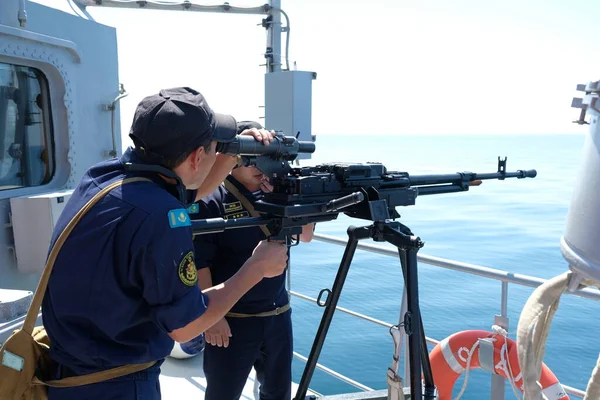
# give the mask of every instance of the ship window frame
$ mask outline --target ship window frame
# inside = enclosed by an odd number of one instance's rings
[[[35,171],[35,167],[27,166],[28,159],[21,161],[16,173],[22,182],[11,185],[8,182],[11,171],[0,177],[0,196],[4,197],[7,192],[20,191],[28,189],[39,189],[51,184],[57,174],[56,140],[54,131],[52,101],[50,80],[46,74],[41,68],[12,60],[0,59],[0,65],[15,73],[24,72],[27,80],[30,80],[37,84],[36,88],[40,88],[36,97],[31,96],[31,90],[27,94],[27,103],[34,103],[39,109],[39,117],[37,122],[41,127],[41,132],[36,137],[41,144],[39,157],[44,170],[38,169],[37,171],[42,178],[37,180],[35,174],[30,173]],[[0,124],[0,150],[6,156],[16,158],[12,155],[25,155],[31,157],[31,150],[33,146],[29,146],[25,143],[27,135],[26,121],[20,122],[23,126],[21,134],[22,138],[18,144],[17,120],[18,114],[22,112],[17,109],[18,105],[15,105],[15,125],[12,137],[14,146],[11,151],[6,145],[9,120],[8,110],[9,102],[17,103],[12,99],[6,98],[6,113]],[[27,118],[34,118],[33,112],[28,112]],[[1,183],[4,177],[8,177],[6,184]],[[3,90],[8,91],[9,86],[2,86]],[[0,157],[1,163],[4,158]],[[8,92],[3,94],[7,96]]]

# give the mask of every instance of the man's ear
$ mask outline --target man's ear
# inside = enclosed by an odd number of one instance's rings
[[[200,146],[200,147],[190,154],[190,164],[193,170],[196,171],[198,170],[200,165],[206,156],[206,153],[204,147]]]

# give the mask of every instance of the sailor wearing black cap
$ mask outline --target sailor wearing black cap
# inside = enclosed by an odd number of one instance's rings
[[[240,297],[265,277],[279,276],[284,270],[287,260],[286,247],[277,243],[261,242],[241,270],[221,287],[202,291],[198,287],[191,224],[187,209],[190,203],[215,189],[237,162],[233,157],[215,154],[216,143],[232,141],[236,133],[236,121],[230,116],[214,113],[200,93],[188,88],[173,88],[143,99],[136,110],[130,134],[135,146],[127,150],[122,157],[94,165],[84,174],[56,224],[51,244],[55,244],[59,235],[82,207],[103,189],[124,179],[136,178],[117,186],[90,208],[67,237],[57,257],[42,306],[43,322],[51,341],[51,356],[57,364],[54,379],[79,376],[126,365],[156,362],[148,368],[99,383],[69,388],[49,388],[48,399],[160,399],[159,376],[160,366],[173,347],[174,341],[185,342],[199,335],[223,317]],[[244,132],[268,144],[273,135],[264,130],[251,129]]]
[[[257,379],[260,383],[260,400],[283,400],[291,398],[291,371],[293,351],[293,339],[290,303],[285,285],[285,274],[268,279],[264,279],[250,290],[234,305],[229,313],[205,333],[207,345],[204,351],[203,367],[207,382],[205,400],[239,400],[251,369],[255,367]],[[271,235],[267,228],[263,226],[227,230],[221,233],[196,235],[194,241],[197,256],[198,282],[201,288],[225,282],[237,273],[252,255],[253,250],[260,241]],[[272,187],[264,174],[254,167],[241,167],[234,170],[217,190],[200,200],[190,217],[194,219],[221,218],[227,219],[253,216],[253,205],[266,192],[272,191]],[[313,234],[313,223],[303,228],[300,240],[306,242],[311,241]],[[250,128],[263,129],[257,122],[243,121],[238,124],[239,132]]]

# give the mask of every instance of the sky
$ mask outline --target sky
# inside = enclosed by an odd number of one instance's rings
[[[290,64],[296,63],[297,69],[317,72],[317,79],[313,81],[312,134],[465,134],[582,133],[588,129],[573,123],[580,111],[570,107],[572,98],[581,94],[575,90],[577,84],[600,79],[600,33],[596,19],[600,12],[600,2],[577,0],[451,0],[282,0],[282,7],[290,17]],[[89,7],[88,11],[97,21],[117,28],[121,81],[130,94],[121,101],[122,134],[126,138],[136,104],[144,97],[166,87],[189,86],[202,92],[215,111],[233,115],[237,119],[257,119],[264,115],[264,58],[266,31],[259,25],[263,16],[141,10]],[[265,1],[229,0],[232,6],[259,6]],[[220,4],[216,1],[195,3]]]

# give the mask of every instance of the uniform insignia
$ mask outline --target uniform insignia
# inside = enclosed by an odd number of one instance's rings
[[[188,207],[187,212],[189,214],[195,214],[199,212],[199,205],[196,203],[194,203]]]
[[[248,212],[247,211],[243,211],[241,212],[228,214],[224,215],[224,219],[228,220],[231,219],[236,219],[240,218],[249,217],[250,216]]]
[[[175,228],[187,226],[191,226],[191,222],[188,214],[185,209],[176,209],[174,210],[170,210],[168,214],[169,223],[171,228]]]
[[[236,202],[228,203],[223,203],[225,213],[230,213],[238,211],[241,211],[243,208],[240,201],[234,201]]]
[[[179,264],[178,273],[180,279],[184,284],[188,286],[194,286],[197,282],[197,271],[196,266],[194,260],[194,253],[190,250],[183,258]]]

